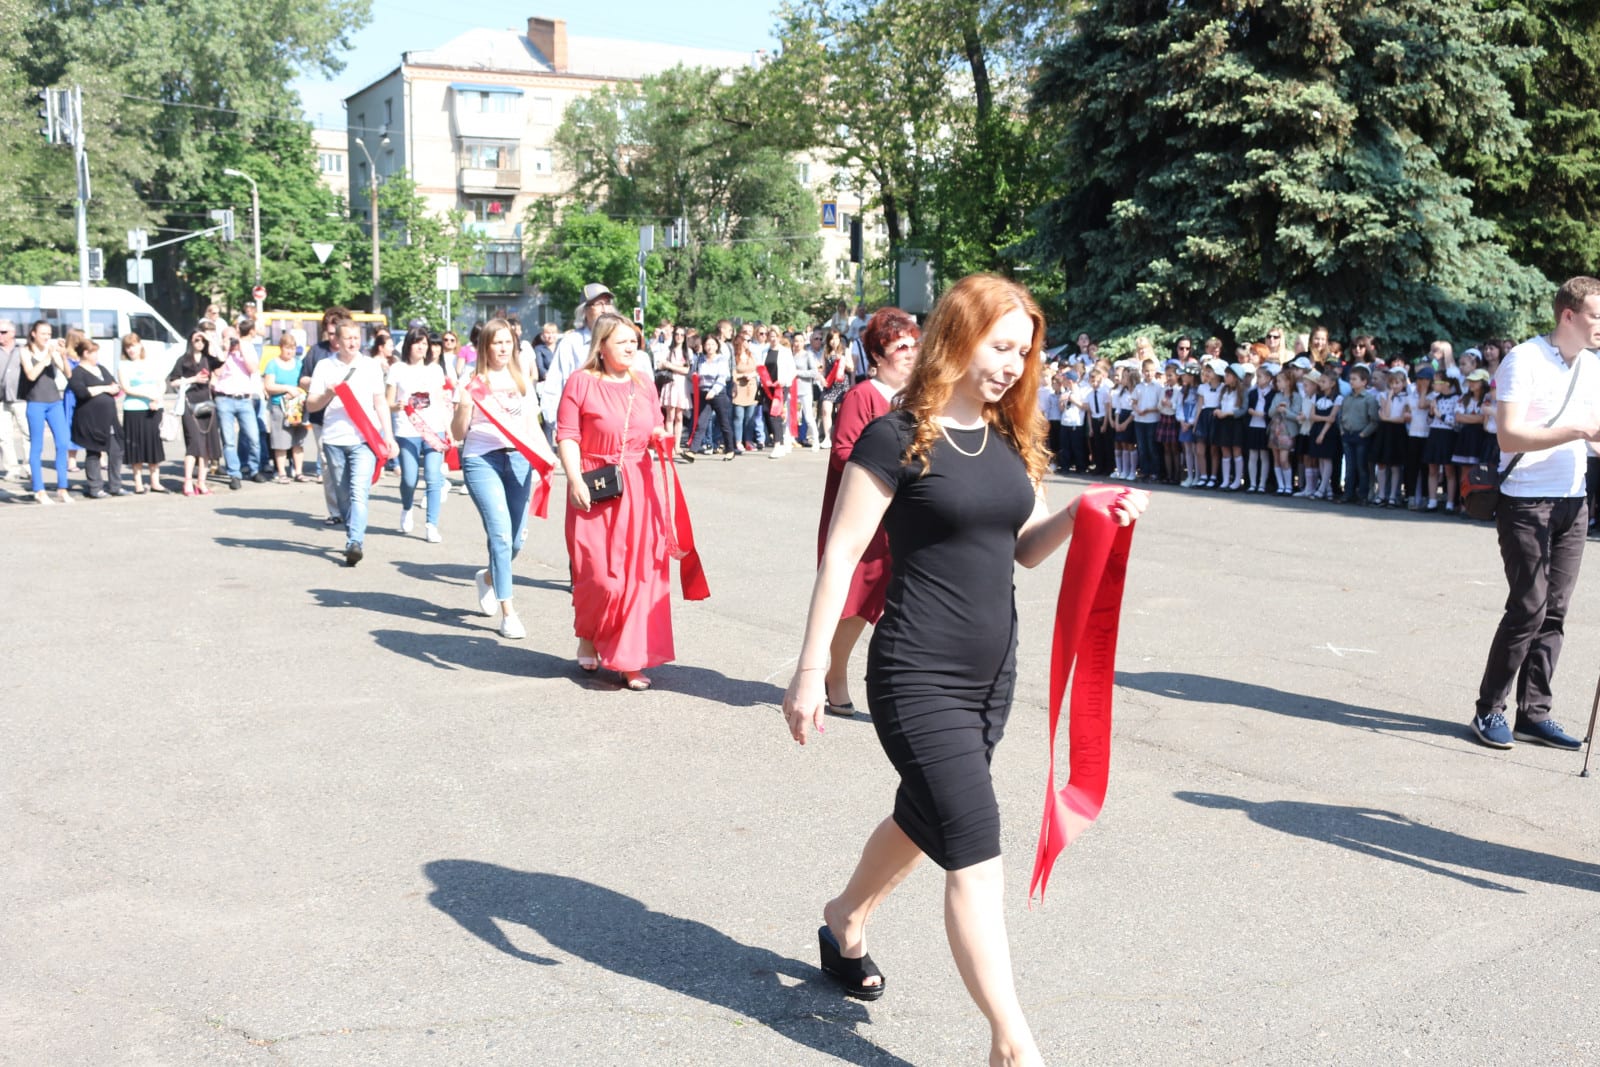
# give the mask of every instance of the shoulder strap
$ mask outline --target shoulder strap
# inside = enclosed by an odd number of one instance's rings
[[[1564,413],[1575,391],[1575,387],[1581,372],[1581,361],[1575,365],[1569,384],[1569,389],[1558,411],[1544,424],[1545,428],[1552,428]],[[1504,470],[1500,472],[1500,478],[1502,482],[1509,476],[1526,453],[1518,452],[1512,458]]]

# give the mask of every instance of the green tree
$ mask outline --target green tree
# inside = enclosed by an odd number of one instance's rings
[[[1478,185],[1475,200],[1480,214],[1495,222],[1512,252],[1553,279],[1600,272],[1600,5],[1590,0],[1501,0],[1489,5],[1504,12],[1495,37],[1500,44],[1519,50],[1537,49],[1537,59],[1504,71],[1516,114],[1528,123],[1531,147],[1516,153],[1478,156],[1474,161]]]
[[[21,193],[16,204],[0,205],[0,261],[8,262],[16,250],[73,248],[71,150],[45,145],[35,132],[38,87],[82,85],[93,188],[88,217],[91,243],[102,245],[115,264],[129,228],[193,230],[205,227],[207,210],[225,205],[210,198],[230,147],[246,144],[273,121],[298,120],[298,103],[288,85],[299,71],[338,72],[350,35],[369,19],[370,0],[310,0],[266,5],[240,0],[153,0],[147,3],[103,0],[0,0],[0,32],[10,44],[0,77],[0,176]],[[157,292],[170,291],[172,275],[191,251],[179,246],[157,257]]]
[[[442,217],[429,213],[425,199],[416,192],[416,184],[402,170],[382,180],[378,193],[380,242],[379,275],[382,301],[392,323],[401,324],[416,316],[435,324],[445,322],[445,292],[437,288],[437,268],[452,263],[468,268],[476,263],[481,243],[465,227],[465,212],[453,211]],[[351,264],[357,278],[370,278],[371,264],[369,238],[361,242]]]
[[[1039,234],[1027,251],[1070,275],[1065,298],[1074,324],[1104,335],[1141,321],[1189,323],[1254,338],[1270,325],[1322,321],[1337,332],[1367,329],[1394,346],[1413,346],[1435,338],[1521,332],[1540,313],[1550,286],[1540,273],[1517,263],[1495,239],[1494,226],[1473,214],[1468,183],[1445,165],[1467,152],[1510,155],[1526,148],[1525,125],[1515,118],[1499,75],[1528,57],[1492,42],[1496,19],[1467,0],[1396,0],[1330,5],[1317,0],[1169,5],[1155,0],[1102,0],[1082,12],[1074,34],[1046,55],[1034,95],[1040,121],[1063,120],[1067,129],[1056,160],[1062,195],[1039,212]]]
[[[528,260],[528,281],[567,315],[582,299],[582,288],[590,282],[601,282],[618,295],[618,305],[631,303],[627,295],[635,291],[637,275],[637,229],[596,212],[573,207],[563,212],[558,223],[550,225],[548,206],[540,205],[530,217],[529,228],[539,233]]]
[[[576,177],[571,197],[580,206],[627,223],[630,269],[625,293],[635,288],[638,225],[655,225],[657,252],[647,261],[651,317],[659,313],[701,320],[725,315],[770,320],[796,318],[824,297],[820,242],[815,235],[820,202],[800,184],[781,122],[762,123],[741,77],[715,71],[678,68],[634,84],[603,88],[570,106],[555,139],[563,161]],[[686,221],[687,241],[678,249],[665,248],[666,226],[680,217]],[[547,209],[537,207],[528,227],[538,234],[548,233]]]
[[[214,237],[198,239],[187,247],[188,276],[202,292],[226,294],[233,306],[248,305],[254,274],[250,189],[247,181],[224,174],[223,169],[236,169],[256,180],[260,199],[262,274],[269,307],[303,310],[350,304],[370,287],[370,273],[355,278],[350,258],[369,243],[361,228],[348,218],[344,201],[320,180],[309,124],[285,121],[263,124],[249,142],[234,138],[218,141],[214,170],[201,184],[199,194],[204,201],[229,206],[234,210],[236,238],[230,245]],[[324,241],[335,247],[326,264],[319,262],[311,244]]]

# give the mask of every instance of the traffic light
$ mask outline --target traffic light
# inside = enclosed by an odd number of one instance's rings
[[[863,230],[862,221],[858,216],[850,219],[849,240],[850,251],[849,256],[850,262],[858,264],[863,263]]]
[[[43,105],[38,109],[38,115],[41,123],[40,132],[47,142],[53,144],[58,143],[58,139],[60,120],[56,108],[56,97],[51,89],[40,89],[38,94]]]

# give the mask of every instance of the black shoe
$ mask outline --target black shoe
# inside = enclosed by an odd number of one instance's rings
[[[230,476],[228,479],[228,483],[230,490],[238,491],[241,487],[241,478],[234,476]]]
[[[843,956],[837,941],[828,926],[824,925],[818,930],[821,970],[840,984],[847,996],[866,1001],[875,1001],[883,995],[886,980],[868,954],[858,958],[848,958]],[[864,981],[871,976],[880,979],[877,985],[867,985]]]
[[[332,527],[344,525],[344,520],[341,518],[330,516],[323,521],[323,525]]]
[[[345,559],[348,566],[353,567],[357,565],[363,558],[363,547],[360,543],[354,542],[348,542],[345,548],[344,553]]]
[[[272,477],[266,471],[262,470],[256,472],[252,477],[252,481],[259,484],[267,483],[272,481]]]

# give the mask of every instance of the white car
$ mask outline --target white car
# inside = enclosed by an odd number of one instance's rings
[[[101,346],[101,361],[114,370],[121,354],[120,339],[130,332],[143,339],[147,359],[168,371],[186,349],[184,339],[159,313],[133,293],[115,287],[91,286],[88,291],[89,333]],[[68,328],[81,326],[83,302],[81,290],[75,282],[45,286],[0,285],[0,317],[11,319],[16,324],[18,341],[23,341],[33,323],[41,319],[51,323],[56,337],[62,336]]]

